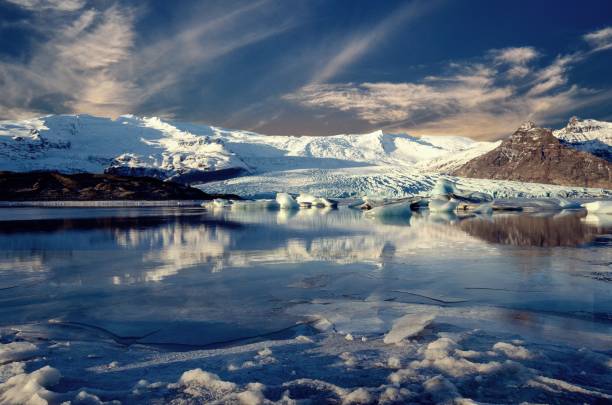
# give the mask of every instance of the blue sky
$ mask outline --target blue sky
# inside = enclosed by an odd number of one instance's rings
[[[406,131],[416,135],[464,135],[484,140],[507,135],[527,118],[548,126],[561,126],[573,115],[612,121],[612,2],[608,0],[561,1],[530,1],[440,0],[414,1],[304,0],[216,1],[0,0],[0,119],[14,119],[52,113],[84,113],[114,117],[121,114],[152,115],[274,134],[325,134],[364,132],[381,128],[390,132]]]

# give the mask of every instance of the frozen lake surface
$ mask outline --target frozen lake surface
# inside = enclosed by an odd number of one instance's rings
[[[118,401],[125,404],[174,403],[458,403],[607,403],[612,401],[612,219],[568,211],[531,214],[497,214],[487,217],[418,213],[409,218],[380,222],[352,209],[239,212],[223,209],[210,212],[197,208],[1,208],[0,213],[0,404],[40,400],[55,403],[85,404]]]

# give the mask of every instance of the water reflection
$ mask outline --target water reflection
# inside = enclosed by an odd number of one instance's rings
[[[497,215],[487,217],[416,213],[407,220],[378,222],[350,209],[327,211],[315,209],[265,212],[188,209],[141,209],[96,211],[83,209],[58,217],[59,210],[39,211],[35,220],[0,220],[0,320],[7,323],[53,319],[92,324],[135,336],[147,336],[145,342],[184,344],[208,344],[222,339],[276,332],[301,320],[285,309],[300,303],[331,299],[368,300],[426,303],[478,303],[531,311],[610,313],[612,297],[602,273],[609,271],[610,250],[589,247],[611,228],[592,224],[577,212],[551,216]],[[0,217],[11,218],[5,210]],[[508,250],[507,244],[521,248]]]
[[[570,247],[579,246],[591,243],[603,234],[609,234],[612,230],[612,226],[599,226],[600,224],[593,221],[584,221],[584,214],[573,212],[562,212],[557,214],[535,215],[520,215],[514,214],[496,215],[489,218],[471,218],[459,223],[459,227],[469,235],[477,237],[490,243],[520,246],[551,247]]]

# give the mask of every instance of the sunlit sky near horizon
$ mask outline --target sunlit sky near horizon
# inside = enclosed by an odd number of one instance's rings
[[[420,135],[460,135],[489,140],[507,135],[526,119],[549,127],[562,127],[571,115],[612,121],[612,0],[560,1],[502,1],[468,0],[399,1],[303,0],[220,1],[0,0],[0,119],[17,119],[53,113],[83,113],[112,117],[123,114],[163,117],[273,134],[326,134],[367,132],[376,129]]]

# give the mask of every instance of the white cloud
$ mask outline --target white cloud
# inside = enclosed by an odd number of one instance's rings
[[[511,71],[521,67],[539,55],[535,49],[525,47],[491,51],[492,59],[483,58],[487,63],[452,63],[450,72],[444,75],[427,77],[417,82],[391,83],[349,83],[309,84],[283,98],[309,107],[335,110],[354,114],[358,118],[373,125],[406,130],[414,134],[453,134],[484,138],[507,135],[523,121],[527,119],[544,122],[563,113],[570,112],[579,105],[583,106],[601,99],[602,94],[584,89],[574,85],[568,87],[568,70],[585,56],[579,53],[556,57],[550,65],[537,69],[529,69],[518,74]],[[500,80],[499,76],[506,76],[512,80]],[[602,95],[610,98],[610,93]]]
[[[535,84],[529,91],[528,95],[539,95],[547,92],[567,84],[568,80],[567,73],[572,64],[583,58],[580,54],[574,54],[572,55],[560,56],[555,59],[553,63],[537,72],[535,75]]]
[[[527,76],[532,70],[526,65],[539,56],[539,54],[534,47],[508,47],[510,48],[499,49],[491,51],[490,53],[493,57],[494,61],[499,64],[506,64],[510,66],[506,73],[509,78],[521,78]]]
[[[84,7],[86,0],[5,0],[14,4],[30,10],[37,11],[53,10],[70,12],[79,10]]]
[[[612,48],[612,27],[607,27],[584,35],[584,40],[588,42],[593,48],[596,51],[610,49]]]
[[[5,62],[0,62],[0,79],[7,85],[10,96],[3,98],[3,113],[28,112],[30,116],[38,111],[40,102],[46,98],[55,105],[55,109],[104,115],[114,115],[116,105],[124,106],[133,88],[129,81],[121,77],[117,69],[118,64],[128,58],[133,47],[133,16],[129,10],[112,7],[102,11],[88,10],[78,15],[72,24],[58,28],[49,31],[50,40],[36,48],[30,60],[24,64]],[[39,108],[44,112],[45,108]]]
[[[536,58],[540,54],[532,47],[511,47],[493,51],[494,59],[499,62],[521,65],[525,64]]]
[[[241,30],[253,17],[252,13],[264,13],[269,9],[267,0],[249,3],[230,12],[220,12],[206,20],[194,17],[193,21],[185,21],[180,28],[161,40],[149,42],[138,48],[133,45],[136,39],[135,23],[139,10],[117,5],[101,10],[85,9],[70,15],[72,21],[67,24],[65,16],[49,19],[41,13],[36,15],[48,25],[43,25],[45,41],[35,45],[30,60],[0,60],[0,84],[4,95],[0,100],[1,118],[20,118],[52,112],[85,113],[112,117],[121,114],[134,112],[141,105],[151,99],[159,99],[162,93],[167,103],[169,95],[180,101],[180,81],[205,68],[206,64],[239,49],[285,31],[295,25],[293,19],[274,25],[264,19]],[[68,3],[52,2],[59,7],[70,8]],[[172,111],[173,106],[164,103],[164,112]],[[35,6],[35,1],[29,0],[21,3]]]

